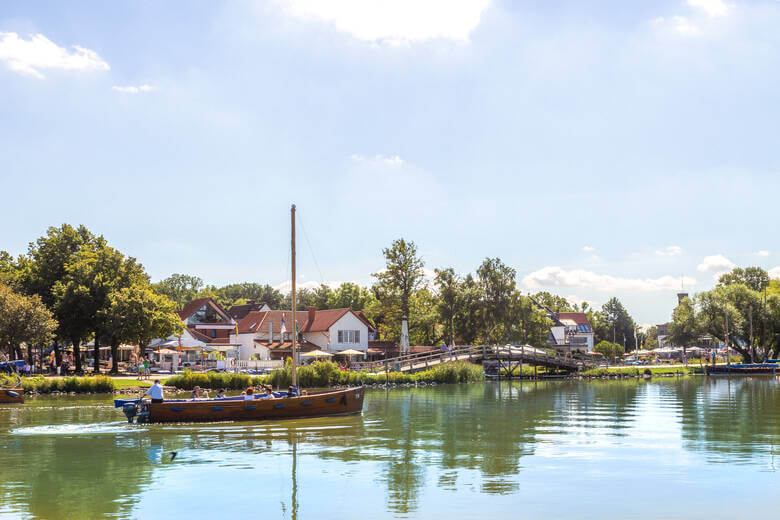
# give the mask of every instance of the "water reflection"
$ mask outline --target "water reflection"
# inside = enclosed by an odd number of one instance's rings
[[[268,423],[230,423],[136,427],[123,424],[105,400],[64,398],[31,400],[24,408],[0,409],[0,465],[5,485],[0,488],[0,518],[22,512],[35,518],[131,518],[164,516],[169,519],[220,514],[242,517],[256,515],[294,519],[366,516],[410,517],[450,511],[486,513],[504,503],[503,499],[521,500],[529,511],[558,499],[559,488],[574,496],[580,508],[578,516],[603,515],[601,493],[630,483],[651,492],[661,484],[674,484],[684,495],[727,488],[738,474],[751,479],[755,493],[775,480],[759,476],[775,471],[774,457],[780,434],[780,392],[776,380],[668,379],[648,381],[484,383],[368,392],[363,415]],[[635,510],[636,502],[626,503],[624,513]],[[724,511],[702,501],[702,507]]]

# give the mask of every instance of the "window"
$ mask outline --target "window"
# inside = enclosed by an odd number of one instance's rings
[[[339,330],[337,333],[337,339],[338,343],[360,343],[360,330]]]
[[[216,329],[212,329],[211,332],[211,336],[212,338],[216,338]]]

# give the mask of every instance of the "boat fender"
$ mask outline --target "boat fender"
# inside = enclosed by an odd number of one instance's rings
[[[335,402],[336,400],[336,398],[335,397],[331,397],[326,399],[326,402],[331,403]]]
[[[311,401],[304,401],[300,404],[303,406],[307,406],[311,405]]]
[[[274,404],[274,408],[279,409],[286,407],[284,403]]]
[[[11,391],[10,390],[5,393],[9,396],[14,398],[19,397],[19,394],[17,392]]]
[[[250,406],[245,406],[245,410],[253,410],[257,408],[257,405],[248,405]]]

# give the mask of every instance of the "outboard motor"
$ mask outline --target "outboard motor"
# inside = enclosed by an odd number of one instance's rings
[[[137,403],[125,403],[122,407],[123,412],[127,418],[129,423],[133,423],[133,420],[138,413],[138,407]]]

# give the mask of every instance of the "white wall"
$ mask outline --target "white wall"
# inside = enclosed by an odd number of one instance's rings
[[[303,340],[315,344],[318,348],[328,350],[328,336],[326,332],[319,331],[321,332],[303,332],[302,334]]]
[[[343,316],[330,327],[329,332],[331,341],[330,346],[330,351],[337,351],[351,349],[366,351],[368,347],[368,327],[352,313],[348,312]],[[360,339],[359,343],[338,343],[338,330],[356,330],[360,331]]]

